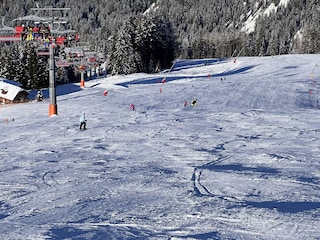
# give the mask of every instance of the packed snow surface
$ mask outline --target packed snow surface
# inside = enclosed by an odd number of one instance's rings
[[[70,84],[57,87],[57,115],[48,116],[49,100],[11,105],[1,105],[0,110],[0,175],[0,239],[169,239],[173,240],[186,239],[320,239],[320,134],[319,105],[320,55],[287,55],[283,56],[228,59],[183,60],[177,61],[172,71],[155,74],[136,74],[124,76],[109,76],[86,81],[84,89],[78,84]],[[79,118],[83,110],[86,114],[88,130],[79,131]],[[197,98],[197,105],[193,107],[189,103]],[[129,110],[131,102],[135,105],[136,111]]]

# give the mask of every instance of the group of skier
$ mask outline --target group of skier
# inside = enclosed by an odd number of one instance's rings
[[[80,130],[86,130],[86,121],[87,123],[85,112],[83,111],[79,119],[80,125]],[[195,107],[197,103],[197,99],[193,99],[190,104],[190,106]],[[130,108],[132,111],[136,111],[136,109],[133,103],[130,104]],[[186,107],[188,106],[188,102],[186,100],[184,103],[185,108]]]

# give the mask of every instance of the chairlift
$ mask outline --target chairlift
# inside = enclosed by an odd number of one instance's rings
[[[67,22],[62,22],[60,23],[59,23],[58,27],[54,29],[52,29],[52,36],[55,38],[56,44],[60,46],[63,45],[67,47],[69,47],[79,41],[79,39],[78,32],[72,29],[71,28],[70,24]]]
[[[6,26],[4,23],[4,16],[2,19],[2,26],[0,28],[0,42],[6,42],[21,41],[21,38],[18,36],[14,36],[14,30],[16,30],[12,27]]]
[[[50,54],[49,49],[44,49],[40,48],[39,50],[38,48],[37,54],[40,56],[49,56]]]
[[[73,62],[65,61],[56,61],[56,66],[59,67],[69,67],[69,66],[73,65]]]
[[[45,36],[50,34],[50,30],[48,24],[47,26],[48,19],[43,17],[40,17],[36,15],[28,15],[26,16],[17,18],[12,20],[13,36],[21,41],[25,40],[44,39]]]

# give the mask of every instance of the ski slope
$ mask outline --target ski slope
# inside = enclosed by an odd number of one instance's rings
[[[270,57],[239,57],[235,63],[232,59],[213,59],[186,61],[178,61],[172,71],[155,74],[136,74],[95,79],[86,82],[84,90],[77,83],[57,87],[58,115],[48,117],[49,101],[0,106],[0,174],[0,239],[164,239],[168,240],[197,239],[320,239],[320,176],[319,105],[320,55],[288,55]],[[88,131],[79,131],[79,117],[82,111],[86,111]],[[192,99],[197,99],[197,105],[193,108],[189,104]],[[130,111],[130,103],[134,104],[138,111]],[[189,105],[184,107],[185,100]]]

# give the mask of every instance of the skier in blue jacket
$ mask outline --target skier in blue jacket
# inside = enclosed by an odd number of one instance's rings
[[[81,129],[85,130],[86,128],[86,121],[87,121],[85,116],[85,112],[82,112],[82,116],[81,114],[79,121],[80,121],[80,131]]]

